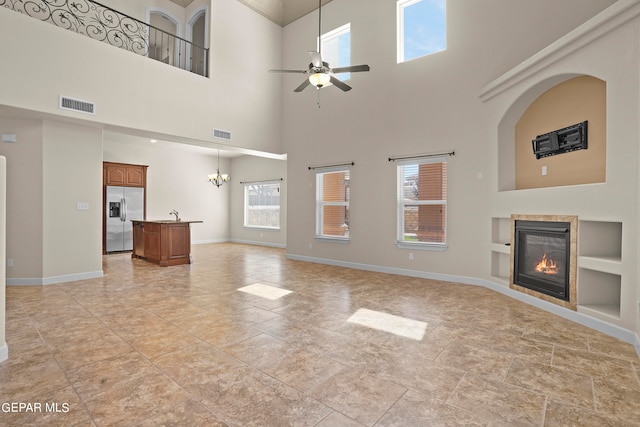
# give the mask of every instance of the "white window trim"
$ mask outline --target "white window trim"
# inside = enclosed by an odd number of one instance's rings
[[[349,172],[350,177],[350,166],[333,166],[331,167],[327,167],[317,168],[315,171],[316,186],[315,201],[316,205],[315,234],[314,238],[318,240],[350,242],[350,236],[340,236],[326,235],[321,233],[324,219],[324,206],[345,206],[349,209],[350,201],[340,202],[327,202],[321,203],[319,199],[318,195],[322,193],[323,189],[320,185],[319,179],[319,175],[322,174],[334,172]]]
[[[434,157],[429,157],[414,159],[398,160],[396,165],[397,181],[397,202],[396,241],[396,247],[403,249],[420,250],[443,251],[448,248],[448,184],[447,187],[447,200],[438,200],[416,201],[408,204],[417,206],[422,205],[437,204],[446,206],[445,221],[445,226],[444,228],[446,239],[445,243],[429,242],[408,242],[401,239],[400,230],[404,230],[404,209],[405,203],[400,201],[401,194],[404,194],[404,180],[400,171],[400,166],[440,163],[447,163],[447,156],[438,156]]]
[[[244,214],[243,223],[243,228],[249,230],[274,231],[278,231],[282,228],[279,224],[277,227],[271,226],[247,225],[247,213],[249,205],[247,200],[248,196],[247,191],[247,187],[254,185],[263,185],[278,184],[278,190],[280,193],[280,180],[273,180],[271,181],[250,182],[243,184],[243,195],[244,203],[243,216]],[[282,206],[280,202],[279,209],[279,217],[278,222],[280,225],[280,218]]]
[[[405,62],[404,57],[404,9],[408,7],[421,1],[422,0],[398,0],[396,9],[397,17],[396,15],[397,21],[396,25],[397,37],[397,63]]]

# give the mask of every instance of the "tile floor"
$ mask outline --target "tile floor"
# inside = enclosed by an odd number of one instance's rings
[[[0,425],[121,426],[397,426],[636,426],[640,424],[640,362],[632,346],[483,288],[286,260],[284,250],[235,244],[195,245],[193,265],[161,268],[123,254],[104,256],[104,278],[42,287],[7,287],[7,340],[11,357],[0,365]],[[32,404],[18,413],[6,404],[23,402]]]

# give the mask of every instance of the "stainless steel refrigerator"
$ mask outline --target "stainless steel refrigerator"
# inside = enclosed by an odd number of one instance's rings
[[[106,252],[128,251],[133,249],[133,230],[131,220],[140,220],[144,219],[144,189],[134,187],[106,186],[105,214],[106,236]]]

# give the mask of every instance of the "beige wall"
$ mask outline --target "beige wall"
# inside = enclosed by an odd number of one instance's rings
[[[42,210],[43,224],[43,276],[46,281],[66,281],[76,275],[83,276],[102,276],[101,242],[102,198],[102,130],[94,128],[45,120],[43,124],[43,206]],[[77,210],[77,202],[88,204],[89,210]]]
[[[396,1],[373,2],[366,0],[334,0],[323,7],[323,27],[329,29],[351,22],[351,63],[371,65],[370,73],[351,73],[351,91],[344,93],[332,87],[317,91],[308,89],[300,93],[292,93],[300,79],[294,75],[283,75],[284,141],[288,158],[289,200],[295,200],[288,213],[287,254],[341,262],[468,277],[482,277],[490,271],[489,251],[483,249],[488,244],[491,206],[489,200],[494,190],[494,160],[497,155],[493,133],[498,124],[491,110],[477,98],[483,86],[545,47],[614,2],[595,0],[576,2],[538,1],[534,3],[493,0],[486,2],[447,2],[447,50],[400,64],[396,64]],[[396,246],[396,166],[388,157],[445,152],[455,150],[455,156],[448,158],[448,247],[446,251],[415,251],[411,260],[408,251]],[[314,175],[306,166],[341,163],[356,161],[351,169],[350,242],[338,244],[314,239],[315,210]],[[312,13],[284,28],[284,68],[298,67],[308,62],[307,51],[315,47],[318,13]]]
[[[582,76],[571,79],[556,86],[544,93],[529,106],[515,126],[515,145],[516,189],[537,188],[606,182],[606,83],[594,77]],[[534,155],[531,142],[536,136],[579,123],[588,120],[588,149],[576,151],[538,159]],[[542,167],[546,167],[546,175],[542,175]]]
[[[6,214],[7,226],[6,243],[7,257],[14,264],[6,269],[6,278],[43,278],[43,272],[43,151],[43,122],[39,120],[6,119],[0,118],[0,133],[16,134],[16,143],[0,143],[0,154],[6,158],[7,166],[7,187],[6,191],[8,208]]]
[[[101,172],[102,152],[101,131],[91,127],[37,120],[0,119],[0,133],[15,133],[17,142],[0,144],[0,153],[7,158],[7,256],[13,265],[7,267],[7,278],[10,284],[46,284],[102,276],[101,257]],[[89,210],[77,210],[77,202],[88,203]]]

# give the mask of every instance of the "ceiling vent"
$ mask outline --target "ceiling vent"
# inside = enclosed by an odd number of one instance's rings
[[[213,131],[213,137],[216,138],[228,140],[230,141],[232,138],[231,132],[230,131],[226,131],[214,128]]]
[[[95,114],[95,109],[96,107],[94,103],[89,102],[71,98],[61,95],[59,99],[59,108],[62,109],[68,110],[90,114]]]

